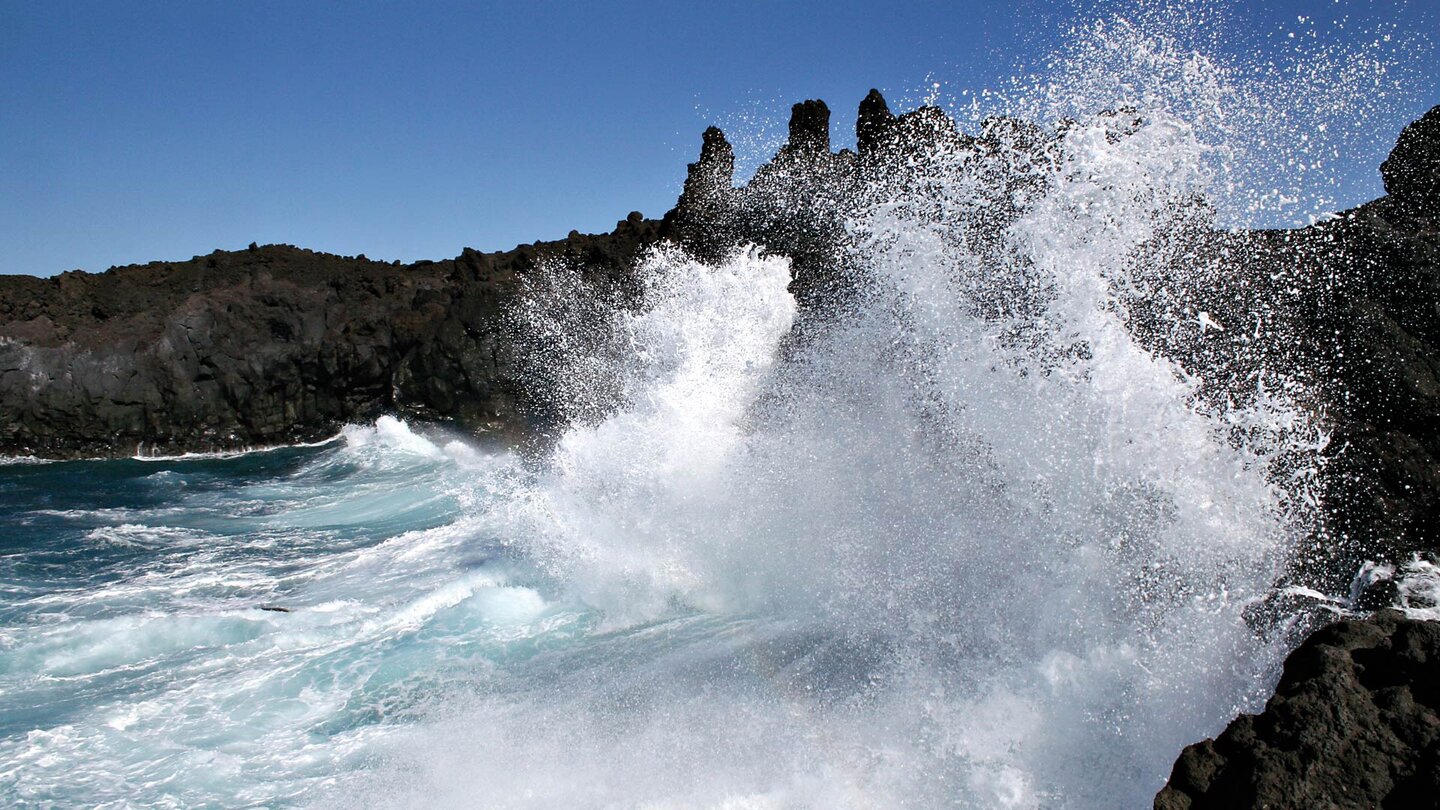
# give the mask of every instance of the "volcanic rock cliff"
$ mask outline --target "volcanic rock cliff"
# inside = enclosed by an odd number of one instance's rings
[[[547,262],[575,265],[598,277],[625,275],[640,249],[657,239],[658,225],[633,213],[608,235],[580,236],[488,255],[467,249],[456,259],[403,266],[276,245],[212,254],[187,261],[117,268],[96,275],[70,271],[53,278],[0,277],[0,454],[75,457],[221,450],[319,439],[333,435],[344,423],[368,420],[387,412],[455,422],[473,430],[520,434],[535,415],[525,407],[504,311],[521,277]]]

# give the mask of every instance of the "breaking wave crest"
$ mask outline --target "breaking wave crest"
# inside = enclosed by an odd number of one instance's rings
[[[1301,539],[1315,527],[1313,484],[1325,438],[1304,406],[1302,373],[1279,364],[1214,388],[1156,346],[1201,346],[1209,333],[1242,326],[1195,308],[1143,314],[1171,336],[1167,344],[1137,330],[1149,289],[1207,289],[1235,268],[1160,260],[1214,222],[1204,198],[1217,175],[1203,127],[1147,97],[1067,121],[1049,132],[1005,118],[987,122],[981,141],[934,139],[840,198],[805,202],[841,222],[828,299],[809,310],[796,304],[788,260],[746,245],[709,264],[670,248],[649,256],[633,303],[574,279],[537,284],[523,315],[529,335],[574,336],[570,323],[604,324],[602,339],[540,341],[536,366],[568,381],[572,421],[536,469],[477,517],[543,570],[558,593],[597,612],[603,633],[585,653],[532,664],[514,688],[448,701],[442,718],[399,743],[381,795],[407,801],[547,806],[834,806],[1115,807],[1147,804],[1180,748],[1258,703],[1285,652],[1294,615],[1271,604]]]

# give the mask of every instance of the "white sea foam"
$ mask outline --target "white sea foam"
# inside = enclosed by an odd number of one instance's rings
[[[1395,606],[1411,618],[1435,621],[1440,621],[1440,566],[1421,555],[1417,555],[1399,565],[1385,563],[1367,562],[1355,578],[1351,588],[1350,601],[1355,603],[1366,590],[1381,582],[1390,582],[1394,584],[1396,596]]]
[[[55,463],[54,460],[41,458],[33,455],[21,456],[8,456],[0,455],[0,466],[9,465],[17,465],[42,464]]]
[[[1398,573],[1398,587],[1401,608],[1412,618],[1440,621],[1440,566],[1418,556],[1402,566]]]
[[[250,446],[229,450],[202,452],[203,451],[189,451],[177,454],[169,454],[146,452],[143,445],[137,447],[132,460],[151,462],[163,462],[229,459],[290,449],[317,448],[327,446],[344,438],[344,433],[311,442],[301,442],[290,444]]]

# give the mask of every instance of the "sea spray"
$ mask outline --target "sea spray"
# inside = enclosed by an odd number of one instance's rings
[[[1176,750],[1255,701],[1284,650],[1283,636],[1247,620],[1247,611],[1268,598],[1310,516],[1281,487],[1272,452],[1305,416],[1273,396],[1228,409],[1203,401],[1185,370],[1136,340],[1119,297],[1141,247],[1180,231],[1205,178],[1193,129],[1164,113],[1106,112],[1039,143],[1018,127],[1003,131],[998,157],[942,147],[917,157],[925,186],[880,173],[849,212],[844,303],[791,342],[787,263],[741,247],[712,267],[673,250],[659,251],[640,267],[643,291],[633,311],[609,317],[631,362],[592,367],[597,388],[619,392],[609,414],[565,431],[533,477],[480,519],[546,570],[557,593],[599,611],[607,634],[589,648],[530,662],[514,687],[451,703],[435,734],[452,741],[443,754],[421,744],[420,779],[393,796],[543,806],[1121,806],[1142,804],[1161,782]],[[1038,176],[1023,200],[994,163],[1027,159]],[[996,223],[975,199],[1010,194],[1011,216]],[[527,311],[566,317],[567,299],[547,298]],[[1280,432],[1232,434],[1236,418]]]
[[[525,308],[531,334],[563,338],[541,349],[539,368],[562,368],[583,408],[517,489],[478,518],[546,572],[553,597],[597,610],[604,633],[587,646],[532,661],[481,697],[447,699],[444,716],[407,741],[422,753],[395,757],[406,776],[386,783],[392,799],[542,806],[1142,806],[1163,781],[1176,751],[1260,700],[1302,611],[1273,599],[1317,516],[1313,488],[1325,433],[1302,401],[1304,369],[1277,363],[1206,381],[1194,363],[1214,334],[1241,326],[1228,310],[1170,306],[1196,290],[1225,287],[1241,269],[1186,254],[1216,218],[1206,198],[1237,155],[1215,121],[1240,94],[1213,63],[1123,25],[1097,29],[1083,56],[1128,59],[1127,72],[1153,70],[1160,83],[1045,129],[1013,119],[988,119],[977,138],[947,132],[944,118],[923,115],[858,159],[858,186],[828,188],[839,158],[791,149],[736,196],[720,188],[707,211],[723,230],[811,229],[809,299],[800,307],[786,294],[786,262],[744,244],[701,260],[667,248],[641,266],[641,294],[630,301],[541,285]],[[564,336],[578,322],[605,327],[579,351]],[[1067,103],[1095,91],[1093,67],[1068,63],[1081,77]],[[1264,339],[1283,342],[1282,323]]]

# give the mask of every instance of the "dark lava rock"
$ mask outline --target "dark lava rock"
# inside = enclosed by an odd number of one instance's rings
[[[1440,218],[1415,216],[1391,198],[1383,198],[1312,229],[1305,237],[1324,244],[1305,251],[1296,266],[1311,265],[1317,278],[1324,279],[1304,310],[1306,346],[1316,369],[1331,432],[1324,492],[1327,509],[1327,547],[1352,557],[1361,553],[1402,561],[1414,552],[1440,550]]]
[[[593,276],[626,276],[638,252],[658,239],[658,224],[634,214],[610,234],[583,236],[488,255],[468,249],[455,259],[406,266],[319,253],[283,245],[251,246],[243,251],[214,253],[188,261],[116,268],[101,274],[68,273],[52,278],[0,276],[0,454],[59,458],[221,450],[313,440],[333,435],[341,425],[390,413],[454,422],[467,430],[521,436],[543,415],[528,408],[505,315],[522,278],[556,262],[582,266]]]
[[[873,89],[860,102],[860,112],[855,119],[855,147],[862,154],[869,154],[878,149],[890,136],[890,132],[896,118],[878,89]]]
[[[1275,272],[1294,297],[1294,359],[1310,368],[1331,435],[1323,486],[1325,524],[1305,562],[1310,582],[1333,589],[1366,558],[1396,562],[1440,551],[1440,207],[1440,106],[1406,128],[1382,169],[1388,196],[1301,231],[1258,233],[1242,249],[1250,266]],[[1218,738],[1189,746],[1177,761],[1168,786],[1156,797],[1156,808],[1440,808],[1440,623],[1408,620],[1395,611],[1383,611],[1371,618],[1339,622],[1314,633],[1287,661],[1277,692],[1260,715],[1237,718]],[[1396,587],[1387,580],[1359,595],[1362,609],[1396,601]]]
[[[1219,737],[1187,747],[1176,763],[1169,784],[1155,797],[1156,810],[1203,810],[1207,808],[1335,809],[1352,808],[1395,810],[1440,807],[1440,623],[1411,620],[1392,610],[1370,618],[1337,622],[1316,632],[1287,659],[1279,686],[1261,714],[1239,716]]]
[[[707,221],[717,217],[717,212],[728,208],[734,192],[733,183],[735,160],[733,149],[720,129],[712,126],[705,130],[702,137],[702,148],[697,162],[689,164],[682,194],[671,214],[671,220],[678,218],[685,221]]]
[[[867,155],[877,150],[891,135],[895,119],[885,100],[878,90],[872,89],[860,103],[856,124],[857,148],[860,154]]]
[[[1398,202],[1430,213],[1440,213],[1440,107],[1436,107],[1403,130],[1394,149],[1380,167],[1386,193]]]
[[[786,146],[791,150],[805,152],[830,152],[830,134],[829,130],[830,112],[827,105],[822,100],[807,100],[793,105],[791,117],[788,126],[788,140]]]

